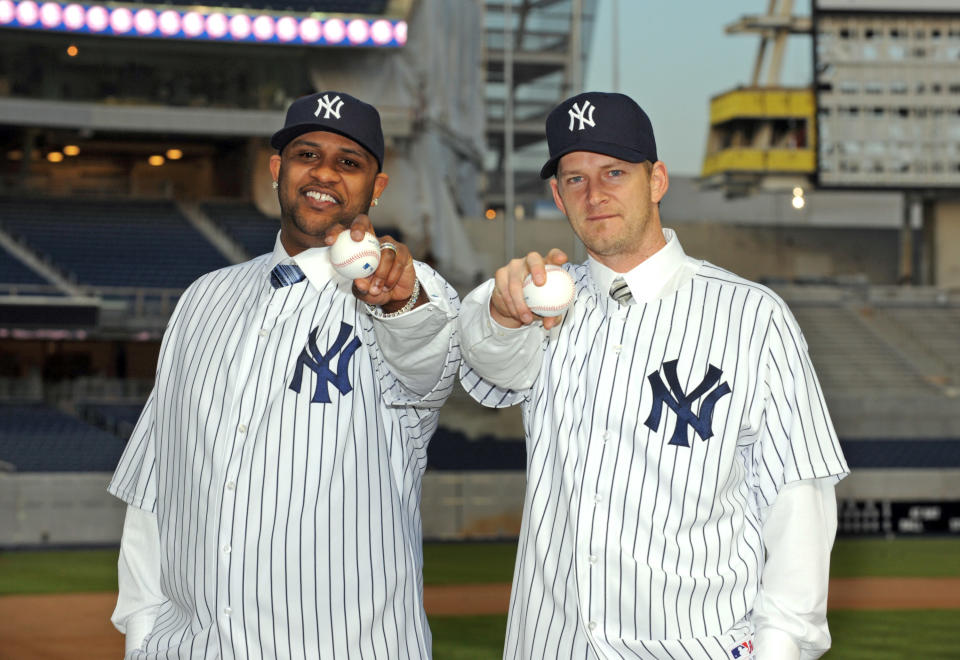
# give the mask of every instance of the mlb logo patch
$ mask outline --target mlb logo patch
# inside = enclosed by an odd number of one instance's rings
[[[738,645],[730,651],[731,657],[737,660],[752,660],[754,648],[752,641],[748,639]]]

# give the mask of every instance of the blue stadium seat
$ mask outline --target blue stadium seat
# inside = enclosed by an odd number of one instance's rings
[[[64,271],[73,275],[79,283],[98,286],[172,288],[183,289],[203,273],[228,265],[227,260],[198,232],[187,222],[171,202],[103,201],[0,198],[0,223],[8,231],[20,237],[35,251],[48,257]]]
[[[42,277],[22,262],[16,257],[1,247],[0,248],[0,283],[5,284],[51,284]]]
[[[279,228],[278,221],[264,215],[251,204],[246,202],[209,202],[201,205],[202,210],[212,219],[229,235],[244,248],[250,256],[256,256],[272,251]]]
[[[4,402],[0,404],[0,461],[11,464],[19,472],[63,472],[112,471],[116,466],[124,447],[124,440],[59,411],[38,403]]]

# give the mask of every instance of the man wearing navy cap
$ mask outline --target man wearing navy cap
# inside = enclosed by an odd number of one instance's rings
[[[342,92],[325,91],[296,100],[289,108],[284,127],[273,135],[270,168],[281,206],[280,229],[272,252],[201,277],[183,293],[165,334],[154,387],[108,489],[128,504],[118,568],[120,593],[112,621],[126,636],[127,658],[429,658],[431,638],[422,602],[422,552],[419,498],[428,442],[438,423],[438,409],[451,392],[460,360],[454,320],[460,303],[454,290],[431,268],[413,260],[407,246],[381,235],[379,268],[367,278],[347,281],[332,270],[328,246],[345,230],[356,240],[375,230],[367,214],[387,188],[383,137],[377,109]]]
[[[772,291],[684,253],[675,231],[662,227],[659,206],[670,185],[647,114],[627,95],[589,92],[564,101],[546,119],[549,159],[540,172],[590,257],[582,264],[569,264],[560,249],[513,260],[465,298],[460,319],[463,388],[490,408],[521,404],[527,438],[527,487],[504,658],[784,659],[816,659],[831,646],[826,613],[829,556],[836,528],[834,484],[848,472],[801,332],[787,306]],[[530,311],[521,292],[526,276],[543,285],[546,264],[562,265],[575,281],[575,298],[563,317],[539,318]]]

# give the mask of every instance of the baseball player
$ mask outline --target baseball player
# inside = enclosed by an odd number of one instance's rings
[[[375,108],[341,92],[329,91],[297,99],[287,111],[285,125],[270,140],[279,153],[269,161],[283,214],[273,253],[205,275],[185,290],[166,330],[153,389],[108,490],[128,503],[119,564],[119,597],[112,621],[126,636],[126,658],[304,659],[309,658],[430,658],[431,639],[422,603],[422,552],[419,496],[428,440],[437,426],[438,408],[451,391],[460,359],[454,321],[459,304],[455,291],[429,267],[413,260],[407,246],[382,236],[379,268],[369,278],[347,281],[333,272],[327,248],[343,230],[359,241],[372,227],[366,213],[387,187],[380,116]]]
[[[558,250],[513,260],[464,299],[460,320],[463,388],[486,407],[522,405],[527,445],[527,490],[507,628],[504,658],[785,659],[816,658],[831,646],[825,614],[829,555],[836,527],[834,484],[848,472],[799,328],[783,301],[767,289],[684,253],[676,233],[662,227],[658,206],[670,183],[647,114],[626,95],[590,92],[565,100],[547,116],[546,128],[550,159],[540,172],[590,257],[584,264],[564,266],[576,282],[574,302],[563,317],[537,319],[524,302],[521,285],[528,274],[542,285],[545,264],[565,264],[566,256]]]

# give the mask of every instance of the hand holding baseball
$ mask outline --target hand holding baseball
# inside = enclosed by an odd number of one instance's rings
[[[338,226],[326,231],[325,244],[331,247],[331,259],[336,270],[343,276],[353,280],[353,293],[359,299],[368,304],[382,307],[383,311],[388,313],[402,307],[412,295],[416,278],[412,255],[405,245],[387,235],[377,237],[368,216],[360,213],[349,227]],[[379,253],[379,259],[373,259],[370,250],[375,242]],[[365,274],[364,264],[373,264],[370,274]]]
[[[496,272],[494,290],[491,297],[490,310],[494,320],[505,327],[515,328],[532,323],[536,320],[541,319],[545,329],[550,329],[562,321],[562,310],[557,310],[556,316],[537,315],[530,308],[524,294],[525,283],[541,288],[547,283],[548,277],[547,266],[558,266],[568,261],[567,256],[561,250],[554,248],[544,257],[533,251],[521,259],[514,259]],[[569,276],[561,269],[560,275],[552,276],[561,278]],[[548,305],[540,310],[547,311],[547,307],[557,307],[557,305]],[[561,280],[560,292],[565,288]]]

